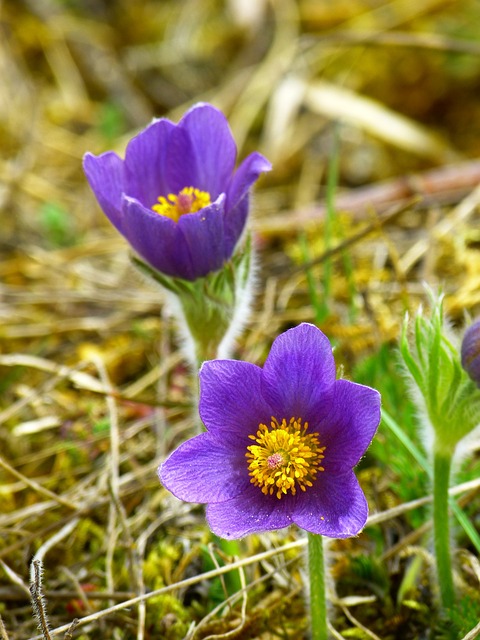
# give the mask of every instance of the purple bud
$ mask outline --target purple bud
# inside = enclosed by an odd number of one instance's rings
[[[480,319],[471,324],[467,329],[464,335],[461,347],[461,360],[462,366],[474,382],[480,387]]]

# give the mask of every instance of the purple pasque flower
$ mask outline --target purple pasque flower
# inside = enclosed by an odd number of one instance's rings
[[[258,152],[250,154],[235,171],[237,149],[225,116],[211,105],[200,103],[189,110],[177,125],[165,118],[156,120],[131,140],[127,146],[124,161],[112,151],[96,156],[86,153],[83,165],[89,183],[104,213],[145,262],[163,274],[192,281],[222,267],[231,257],[245,226],[249,208],[249,190],[261,173],[271,169],[270,163]]]
[[[464,334],[461,346],[461,362],[462,366],[472,380],[480,387],[480,320],[477,320],[467,328]]]
[[[212,531],[222,538],[239,538],[249,534],[282,528],[294,523],[309,532],[340,538],[356,535],[364,526],[368,513],[367,502],[353,471],[372,440],[380,420],[380,394],[375,390],[343,379],[337,380],[331,345],[325,335],[313,325],[302,324],[276,337],[263,368],[250,363],[232,360],[205,361],[200,371],[200,413],[207,431],[183,443],[159,468],[159,477],[164,486],[180,499],[191,502],[207,503],[206,517]]]

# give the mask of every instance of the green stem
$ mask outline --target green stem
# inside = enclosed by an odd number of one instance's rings
[[[308,546],[309,566],[310,588],[310,606],[311,628],[311,640],[328,640],[327,621],[326,596],[323,539],[321,535],[308,533]]]
[[[334,131],[333,149],[328,163],[327,172],[326,209],[326,213],[324,230],[325,250],[327,253],[332,245],[333,226],[336,214],[335,205],[335,199],[336,189],[338,185],[339,161],[339,128],[336,124]],[[329,308],[332,285],[332,258],[327,258],[324,262],[324,294],[326,307]]]
[[[448,490],[452,458],[451,453],[442,451],[434,451],[433,501],[434,545],[439,586],[442,606],[446,609],[452,609],[454,602],[454,591],[451,556],[450,551],[450,532],[448,508],[449,504]]]

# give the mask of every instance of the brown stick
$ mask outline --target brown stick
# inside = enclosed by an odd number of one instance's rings
[[[402,205],[405,201],[415,196],[421,196],[421,202],[416,205],[417,208],[427,208],[433,205],[449,205],[457,203],[480,183],[480,159],[441,167],[417,174],[404,176],[345,192],[339,192],[335,199],[335,207],[337,211],[349,211],[355,219],[362,219],[369,210],[374,210],[380,216],[394,205]],[[288,211],[255,221],[255,228],[261,236],[274,236],[297,231],[310,224],[321,221],[326,213],[326,201],[300,209]]]

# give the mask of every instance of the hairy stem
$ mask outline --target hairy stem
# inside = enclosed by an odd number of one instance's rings
[[[326,591],[325,584],[325,567],[324,560],[323,539],[321,535],[308,533],[308,546],[310,591],[311,640],[327,640],[328,636],[327,627]]]
[[[434,451],[433,502],[434,544],[438,579],[442,608],[451,609],[454,603],[454,591],[450,545],[450,532],[448,506],[448,493],[450,473],[452,458],[451,454],[443,451]]]

